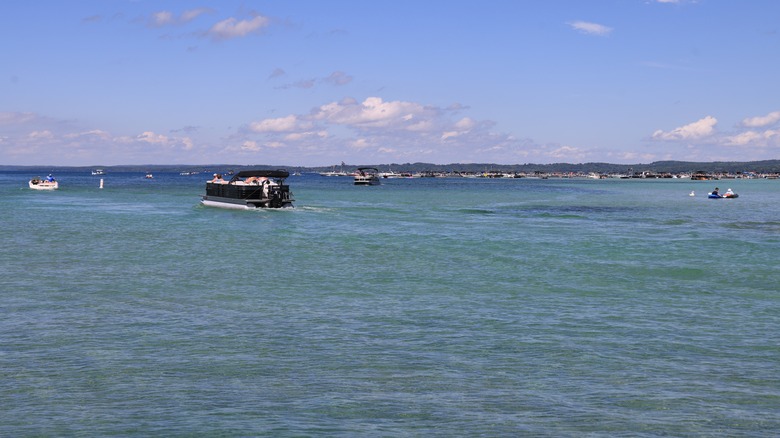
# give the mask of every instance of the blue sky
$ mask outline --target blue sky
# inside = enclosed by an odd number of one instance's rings
[[[568,162],[648,163],[656,160],[741,161],[780,158],[780,6],[777,0],[553,0],[421,1],[417,0],[163,1],[124,0],[3,1],[0,26],[0,165],[206,164],[213,163],[319,166],[339,163],[368,164],[417,162],[518,164]]]

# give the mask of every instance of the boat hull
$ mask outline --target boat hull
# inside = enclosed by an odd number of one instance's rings
[[[30,189],[37,190],[58,190],[58,182],[56,181],[52,182],[42,181],[35,183],[33,181],[29,181],[28,184]]]
[[[230,209],[247,210],[251,210],[267,208],[292,208],[293,206],[292,200],[283,200],[279,206],[272,206],[272,199],[241,199],[204,195],[200,203],[205,206]]]
[[[362,186],[375,185],[380,185],[381,183],[378,177],[369,178],[363,177],[355,177],[354,181],[354,185],[359,185],[357,186],[364,185]]]

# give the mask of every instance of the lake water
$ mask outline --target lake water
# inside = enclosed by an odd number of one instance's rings
[[[354,187],[349,179],[309,175],[289,177],[297,208],[284,210],[234,211],[199,206],[206,175],[156,174],[152,181],[137,173],[108,173],[102,190],[97,175],[59,172],[60,191],[38,192],[26,188],[28,178],[48,172],[0,172],[0,238],[0,436],[715,436],[777,436],[780,418],[780,181],[445,179],[384,180],[380,187]],[[739,193],[738,200],[709,200],[705,194],[716,186]]]

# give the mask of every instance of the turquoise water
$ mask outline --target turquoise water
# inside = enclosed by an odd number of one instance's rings
[[[295,210],[232,211],[198,206],[205,176],[107,174],[101,191],[96,176],[74,173],[59,173],[60,191],[39,193],[26,188],[27,179],[41,173],[0,172],[0,208],[4,216],[0,254],[0,436],[166,436],[189,435],[255,436],[776,436],[780,423],[780,181],[444,179],[385,180],[379,187],[354,187],[349,179],[306,175],[288,179],[297,201]],[[715,185],[741,194],[734,200],[705,199]]]

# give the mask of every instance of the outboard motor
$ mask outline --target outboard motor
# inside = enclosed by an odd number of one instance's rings
[[[281,208],[283,205],[283,193],[280,186],[275,186],[269,191],[269,196],[271,200],[269,205],[273,208]]]

